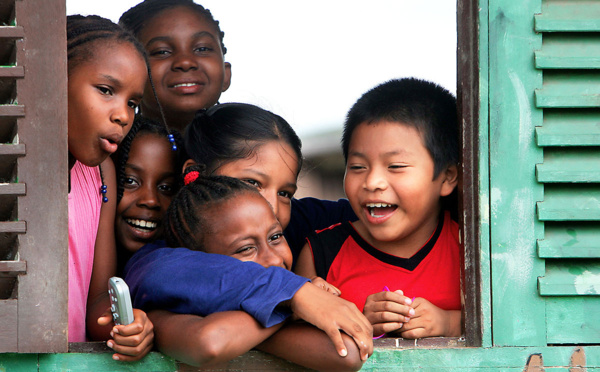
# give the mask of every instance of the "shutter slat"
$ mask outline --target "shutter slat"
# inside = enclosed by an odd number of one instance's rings
[[[0,105],[0,116],[6,116],[21,117],[25,116],[25,109],[23,105]]]
[[[542,258],[600,258],[600,228],[599,224],[592,222],[586,223],[582,222],[572,223],[550,223],[546,223],[544,238],[537,240],[538,256]]]
[[[600,5],[597,1],[581,0],[557,1],[551,0],[547,0],[542,3],[542,13],[534,15],[534,28],[536,32],[596,32],[600,31]]]
[[[561,185],[555,188],[548,184],[545,187],[544,201],[537,203],[537,209],[538,219],[542,221],[600,221],[600,186],[596,185],[577,185],[572,184],[568,186]]]
[[[1,183],[0,186],[0,195],[17,195],[17,196],[26,194],[26,185],[23,183]]]
[[[10,38],[14,39],[23,38],[24,36],[24,31],[23,27],[19,26],[0,26],[0,38]]]
[[[4,221],[0,222],[0,233],[26,233],[26,222],[24,221]]]
[[[23,144],[0,144],[0,155],[9,155],[24,156],[26,153],[25,145]]]
[[[21,66],[0,66],[0,78],[20,78],[24,77],[24,68]]]
[[[595,148],[580,148],[573,147],[569,148],[549,148],[544,151],[544,163],[536,165],[536,177],[538,182],[551,183],[591,183],[600,182],[600,151]]]
[[[26,266],[27,266],[25,261],[0,261],[0,272],[24,273],[26,273]]]
[[[593,263],[583,262],[565,262],[557,264],[547,263],[546,272],[546,276],[538,278],[538,282],[539,292],[541,296],[596,296],[600,295],[600,265],[594,265]]]

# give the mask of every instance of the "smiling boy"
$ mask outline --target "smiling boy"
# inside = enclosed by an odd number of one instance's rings
[[[452,194],[457,184],[458,132],[456,101],[451,93],[431,82],[409,78],[387,82],[365,93],[350,110],[345,124],[342,145],[346,163],[345,192],[359,221],[345,222],[317,232],[309,238],[299,258],[297,273],[310,278],[318,276],[340,289],[342,297],[355,303],[372,323],[375,337],[390,332],[398,332],[403,338],[417,338],[433,336],[461,336],[460,253],[458,239],[458,226],[442,208],[442,199]]]

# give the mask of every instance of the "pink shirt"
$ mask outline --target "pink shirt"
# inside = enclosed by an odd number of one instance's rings
[[[95,240],[97,235],[101,206],[101,196],[99,192],[102,183],[98,167],[88,167],[77,161],[70,172],[71,176],[70,181],[71,187],[68,195],[69,259],[68,330],[68,342],[86,342],[86,306],[93,265]]]

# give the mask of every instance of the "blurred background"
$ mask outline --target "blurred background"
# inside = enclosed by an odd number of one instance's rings
[[[341,132],[346,113],[355,101],[367,90],[389,79],[413,76],[433,81],[456,93],[456,2],[451,0],[376,0],[368,2],[355,0],[305,0],[301,1],[279,0],[196,0],[211,11],[225,33],[224,42],[228,50],[225,59],[232,64],[232,85],[221,97],[220,102],[243,102],[252,103],[280,115],[292,125],[302,139],[305,165],[299,181],[298,197],[309,196],[330,199],[344,197],[342,183],[344,168],[340,145]],[[67,0],[67,14],[95,14],[117,21],[122,13],[141,0]]]

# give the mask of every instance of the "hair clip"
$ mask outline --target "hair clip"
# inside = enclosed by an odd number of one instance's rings
[[[200,173],[197,171],[191,171],[184,176],[184,185],[186,185],[186,186],[193,182],[199,177]]]

